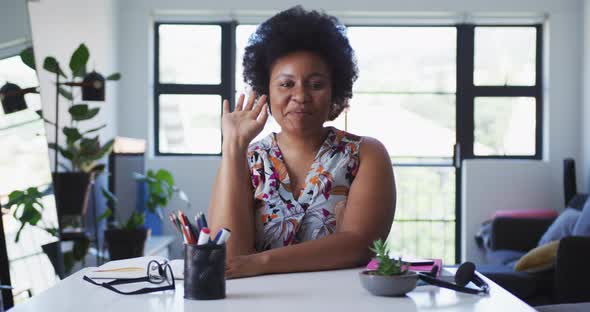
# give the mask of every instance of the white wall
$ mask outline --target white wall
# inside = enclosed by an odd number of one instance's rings
[[[483,260],[483,253],[477,248],[472,236],[477,232],[482,221],[487,220],[498,209],[554,209],[563,205],[558,193],[553,188],[561,186],[560,180],[556,182],[557,177],[553,176],[551,165],[545,162],[533,161],[512,161],[508,163],[501,160],[476,160],[467,161],[462,169],[463,173],[462,190],[462,212],[465,221],[462,225],[462,233],[465,239],[462,248],[463,259],[478,260]]]
[[[52,0],[50,1],[29,2],[29,8],[36,62],[38,68],[44,116],[50,120],[55,120],[55,75],[42,69],[43,61],[46,56],[55,56],[60,63],[60,67],[67,75],[71,75],[69,64],[70,56],[81,43],[85,43],[90,51],[90,57],[87,67],[88,71],[95,69],[105,75],[118,71],[116,64],[115,39],[114,35],[115,25],[114,6],[112,0],[93,1]],[[105,102],[88,102],[93,107],[99,106],[101,109],[98,115],[92,120],[80,123],[80,128],[89,129],[106,123],[107,127],[99,131],[102,142],[114,137],[117,132],[117,83],[107,82]],[[60,125],[64,127],[63,121],[69,121],[69,115],[67,111],[69,101],[62,97],[60,101]],[[47,124],[47,135],[50,142],[54,141],[54,127]],[[81,103],[81,88],[74,88],[77,99],[76,104]],[[66,142],[64,136],[60,133],[60,143]],[[51,152],[51,164],[53,169],[53,153]]]

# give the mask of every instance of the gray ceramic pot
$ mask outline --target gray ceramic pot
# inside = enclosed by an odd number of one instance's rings
[[[411,291],[416,287],[418,277],[417,273],[410,271],[402,275],[390,276],[386,276],[371,274],[372,271],[365,270],[359,273],[362,286],[372,294],[378,296],[402,296]]]

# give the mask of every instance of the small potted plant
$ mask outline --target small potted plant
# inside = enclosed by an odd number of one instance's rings
[[[365,270],[359,273],[362,285],[366,289],[373,295],[382,296],[402,296],[416,287],[418,277],[417,273],[409,270],[409,266],[402,261],[401,258],[397,260],[389,258],[389,249],[384,241],[377,239],[370,248],[376,255],[376,259],[379,267],[375,270]]]
[[[107,243],[111,260],[123,259],[143,256],[145,242],[149,234],[149,229],[145,228],[146,213],[148,212],[156,215],[162,219],[162,210],[167,206],[170,199],[176,194],[190,206],[187,196],[184,192],[174,185],[174,180],[172,174],[168,171],[164,169],[159,169],[158,171],[148,170],[146,175],[135,173],[133,178],[139,182],[145,182],[147,186],[147,198],[145,211],[134,211],[126,222],[118,222],[112,215],[112,211],[116,205],[117,199],[112,193],[103,188],[102,192],[106,199],[108,207],[103,215],[99,216],[99,222],[107,217],[109,220],[105,234],[105,239]]]

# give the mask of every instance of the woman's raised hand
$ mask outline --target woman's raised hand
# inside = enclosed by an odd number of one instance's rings
[[[244,94],[241,94],[236,104],[234,111],[230,113],[229,100],[224,100],[223,104],[222,127],[224,140],[224,144],[232,144],[245,149],[250,143],[263,129],[268,117],[266,95],[262,95],[255,104],[256,93],[252,92],[248,98],[248,102],[244,104]]]

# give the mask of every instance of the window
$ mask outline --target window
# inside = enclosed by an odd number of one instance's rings
[[[376,27],[350,26],[348,32],[357,54],[361,74],[356,84],[352,103],[368,103],[357,107],[353,105],[350,112],[330,123],[338,127],[374,136],[382,140],[395,157],[435,157],[452,155],[456,132],[444,131],[425,125],[433,122],[449,129],[459,128],[462,158],[542,158],[542,122],[541,49],[542,25],[490,26],[461,25],[437,27],[415,27],[392,26]],[[237,25],[233,23],[203,24],[184,24],[156,23],[156,68],[155,72],[156,132],[156,150],[158,155],[171,155],[220,154],[222,142],[220,120],[222,98],[235,99],[239,93],[248,92],[242,78],[242,65],[243,49],[256,25]],[[377,116],[406,125],[414,136],[380,132],[377,122],[367,122],[367,116]],[[271,117],[268,125],[258,138],[279,129]],[[388,43],[373,49],[375,37],[386,38]],[[419,148],[411,145],[420,140],[422,135],[426,143]]]
[[[391,250],[398,254],[440,258],[446,263],[454,263],[456,254],[456,173],[452,163],[454,147],[456,140],[456,53],[457,31],[455,27],[449,26],[427,27],[349,26],[348,33],[351,44],[355,49],[360,71],[359,79],[354,87],[354,94],[348,114],[346,127],[348,131],[377,138],[386,146],[395,167],[397,194],[396,214],[388,240]],[[378,46],[374,44],[376,38],[382,38]]]
[[[427,257],[442,257],[446,264],[459,261],[460,219],[459,203],[461,178],[458,160],[472,158],[517,158],[540,159],[542,148],[541,25],[483,26],[460,24],[455,25],[405,26],[348,25],[347,33],[357,57],[360,75],[355,85],[350,109],[328,124],[347,131],[377,138],[386,145],[395,168],[398,193],[396,217],[391,231],[389,244],[395,251]],[[218,92],[186,92],[182,96],[159,93],[159,113],[161,121],[166,110],[170,129],[159,127],[160,136],[167,135],[170,139],[160,139],[160,154],[175,142],[175,148],[187,154],[219,154],[221,141],[219,123],[221,97],[236,98],[241,93],[249,93],[242,76],[242,56],[249,37],[257,29],[254,24],[234,25],[219,24],[221,38],[233,38],[232,42],[221,41],[221,46],[233,46],[230,51],[218,50],[217,41],[203,33],[185,33],[184,37],[203,36],[200,40],[209,42],[210,52],[194,51],[193,56],[213,52],[218,54],[207,54],[212,59],[221,59],[221,72],[215,60],[210,77],[190,77],[190,70],[182,83],[220,83]],[[280,128],[270,116],[266,126],[255,141]],[[193,65],[179,61],[177,56],[172,63],[187,68]],[[199,138],[199,146],[192,146],[186,137]],[[223,68],[235,68],[225,79]],[[174,135],[174,127],[190,132]],[[183,38],[175,49],[189,44]],[[175,27],[204,27],[186,24]],[[180,107],[182,112],[170,113]],[[165,49],[161,40],[158,48]]]
[[[221,125],[222,98],[232,99],[233,87],[233,63],[230,58],[233,52],[232,38],[235,26],[231,24],[184,24],[156,23],[155,28],[155,82],[154,86],[156,138],[156,155],[221,155]]]
[[[495,26],[459,25],[459,43],[463,47],[460,51],[460,56],[464,61],[458,64],[460,80],[458,85],[461,91],[458,99],[460,120],[463,130],[461,134],[461,145],[464,158],[507,158],[542,159],[542,25],[507,25]]]

